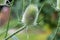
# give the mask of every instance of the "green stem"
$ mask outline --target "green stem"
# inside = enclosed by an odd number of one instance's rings
[[[59,16],[57,28],[55,34],[55,35],[52,40],[54,40],[55,37],[59,29],[60,21],[59,23],[60,19],[59,21],[60,17],[60,13]]]
[[[43,7],[44,7],[45,3],[41,6],[41,7],[35,18],[34,23],[33,25],[37,24],[37,19],[38,21],[39,12],[40,14]]]
[[[8,30],[9,30],[10,15],[9,15],[8,24],[7,24],[6,34],[5,34],[5,38],[7,37],[8,34]],[[12,5],[11,6],[13,5],[14,0],[12,0]],[[11,9],[11,8],[10,8]],[[10,11],[11,11],[11,10]]]
[[[5,37],[6,39],[8,32],[9,28],[10,16],[9,14],[9,17],[7,27]]]
[[[59,23],[60,23],[58,18],[58,23],[57,27],[49,37],[48,40],[54,40],[55,37],[58,31],[59,27]],[[60,18],[60,17],[59,16],[59,18]]]
[[[26,25],[24,25],[24,26],[20,28],[14,33],[5,39],[6,40],[7,40],[13,36],[26,28]]]

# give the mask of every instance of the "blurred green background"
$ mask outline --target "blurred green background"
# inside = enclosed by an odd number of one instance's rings
[[[36,4],[38,6],[38,10],[40,11],[40,10],[43,4],[45,4],[45,6],[42,8],[41,12],[39,14],[37,22],[38,24],[35,26],[32,27],[32,26],[30,26],[28,27],[28,33],[26,32],[26,29],[25,29],[15,35],[9,39],[7,40],[49,40],[53,38],[53,40],[60,40],[60,10],[57,10],[56,7],[57,6],[57,0],[12,0],[10,1],[10,0],[8,0],[9,2],[5,3],[10,6],[11,10],[10,16],[9,16],[10,18],[9,18],[10,20],[8,20],[9,21],[4,24],[4,25],[0,26],[0,40],[4,40],[6,35],[6,31],[8,29],[8,34],[7,34],[7,37],[23,26],[24,26],[23,23],[21,21],[22,20],[22,16],[24,13],[27,7],[29,4]],[[52,37],[49,37],[49,35],[48,34],[49,32],[46,33],[46,34],[40,34],[40,32],[41,30],[51,31],[52,30]],[[57,16],[57,18],[55,20],[53,20],[54,22],[51,21],[51,16],[53,15],[54,12],[57,12],[56,16],[53,16],[56,17]],[[59,27],[58,31],[56,32],[56,34],[54,33],[53,32],[55,32],[54,30],[56,30],[57,29],[57,25]],[[4,0],[0,0],[0,4],[3,4],[4,3]],[[29,36],[29,39],[27,39],[27,34]],[[47,36],[50,38],[46,39]],[[51,30],[47,29],[50,28]],[[52,22],[51,24],[50,22]],[[55,34],[54,36],[53,34]],[[52,6],[50,7],[50,6]],[[46,22],[46,21],[48,21]],[[46,3],[46,4],[45,3]],[[27,16],[28,16],[28,15]],[[49,27],[48,26],[49,26]],[[56,27],[55,27],[56,26]],[[44,33],[44,32],[43,32]],[[51,34],[50,35],[51,35]],[[53,38],[54,37],[54,38]]]

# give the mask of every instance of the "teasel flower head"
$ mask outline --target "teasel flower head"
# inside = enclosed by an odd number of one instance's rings
[[[38,8],[37,5],[31,4],[26,8],[26,9],[23,15],[22,19],[22,23],[27,24],[33,24],[35,19],[38,12]]]

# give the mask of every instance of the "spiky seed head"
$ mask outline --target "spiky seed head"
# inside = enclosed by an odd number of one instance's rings
[[[27,24],[32,24],[33,23],[38,12],[38,8],[37,5],[31,4],[26,8],[26,9],[23,15],[22,19],[22,23]]]

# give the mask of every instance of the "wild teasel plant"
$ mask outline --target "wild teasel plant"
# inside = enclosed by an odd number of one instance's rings
[[[36,22],[36,18],[38,15],[37,16],[38,12],[38,7],[36,5],[32,4],[30,4],[26,9],[24,13],[22,19],[22,23],[25,25],[19,29],[14,33],[5,39],[6,40],[7,40],[17,33],[25,29],[26,28],[27,28],[26,32],[28,29],[27,27],[30,25],[34,24]]]
[[[25,24],[29,25],[28,24],[30,25],[33,24],[34,22],[36,22],[36,13],[32,15],[32,14],[28,14],[28,13],[30,13],[30,11],[28,12],[28,10],[27,9],[28,9],[28,7],[26,9],[23,15],[26,15],[26,16],[23,16],[22,21],[24,23],[25,26],[22,29],[20,29],[17,31],[12,35],[11,36],[5,39],[8,39],[11,38],[14,35],[20,31],[21,31],[26,28],[26,25]],[[54,38],[53,36],[51,39]],[[34,10],[35,12],[36,10]],[[54,34],[55,37],[55,34]],[[32,16],[34,16],[32,17]],[[28,19],[30,19],[28,20]],[[33,6],[34,7],[34,6]],[[27,11],[26,10],[27,10]],[[27,14],[27,15],[26,14]],[[30,15],[30,16],[29,16]],[[30,17],[31,17],[31,18]]]

